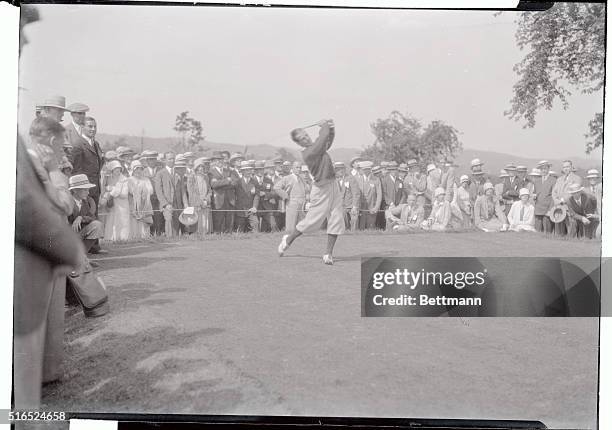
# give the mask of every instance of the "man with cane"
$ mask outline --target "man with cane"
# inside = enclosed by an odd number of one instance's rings
[[[323,262],[327,265],[333,265],[332,253],[337,237],[345,231],[343,212],[342,197],[339,185],[335,178],[334,166],[328,151],[333,141],[335,133],[333,120],[321,120],[317,124],[320,128],[318,137],[314,143],[303,127],[295,129],[291,132],[291,139],[302,147],[302,157],[313,178],[313,182],[310,197],[310,207],[304,219],[298,223],[295,230],[290,235],[284,235],[278,247],[279,256],[282,256],[295,239],[305,233],[317,231],[327,218],[327,234],[328,238],[326,252],[323,256]]]

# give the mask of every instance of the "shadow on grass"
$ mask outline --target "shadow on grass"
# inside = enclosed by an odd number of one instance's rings
[[[100,273],[106,270],[142,267],[147,266],[159,262],[176,262],[185,260],[185,257],[140,257],[127,256],[123,257],[109,257],[102,260],[98,260],[99,265],[95,270],[96,273]]]
[[[133,334],[104,333],[85,345],[78,342],[68,343],[65,353],[65,369],[69,369],[63,381],[47,385],[43,390],[43,409],[60,410],[75,412],[170,412],[178,406],[204,410],[231,410],[243,399],[239,391],[220,386],[221,379],[213,377],[181,382],[181,375],[207,368],[211,363],[205,359],[180,359],[180,349],[196,344],[202,339],[222,334],[224,329],[212,327],[192,332],[181,332],[171,326],[145,329]],[[152,357],[161,353],[167,358]],[[159,384],[162,380],[171,384]]]

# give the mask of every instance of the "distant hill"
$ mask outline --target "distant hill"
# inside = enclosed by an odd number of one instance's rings
[[[466,148],[456,157],[455,161],[459,166],[459,173],[467,173],[471,160],[478,157],[485,163],[484,167],[486,171],[495,175],[509,162],[525,165],[530,168],[535,167],[539,159],[522,157],[500,152],[477,150]],[[139,153],[141,149],[141,138],[137,136],[104,134],[100,133],[97,137],[104,150],[116,147],[118,144],[130,147]],[[282,148],[292,154],[295,158],[299,160],[299,150],[295,147],[281,147],[266,144],[248,146],[247,150],[248,156],[258,159],[271,159],[277,156],[277,151]],[[171,150],[177,142],[177,138],[163,138],[143,137],[142,142],[142,148],[163,152]],[[236,144],[205,141],[199,145],[208,150],[201,152],[201,155],[209,155],[215,150],[226,150],[232,152],[244,152],[245,146]],[[347,162],[362,151],[358,148],[331,148],[330,155],[334,161],[342,161]],[[600,160],[598,164],[584,158],[572,158],[579,174],[583,174],[587,169],[596,168],[601,171],[602,164]],[[560,171],[563,158],[549,158],[553,166],[553,170]]]

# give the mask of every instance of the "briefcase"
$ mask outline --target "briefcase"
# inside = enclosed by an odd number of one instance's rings
[[[109,312],[108,296],[106,288],[103,282],[93,271],[90,267],[86,267],[82,272],[72,272],[67,278],[68,293],[82,306],[85,317],[101,317]]]

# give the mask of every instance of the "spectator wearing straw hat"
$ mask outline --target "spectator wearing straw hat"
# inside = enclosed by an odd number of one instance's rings
[[[360,188],[358,183],[354,176],[346,172],[346,165],[342,162],[334,162],[334,169],[339,186],[343,204],[344,217],[346,229],[354,231],[358,229],[360,201]]]
[[[173,171],[174,191],[172,222],[173,234],[193,234],[197,229],[197,222],[193,223],[184,223],[180,222],[179,217],[183,209],[190,207],[189,205],[187,181],[187,173],[188,169],[187,165],[187,161],[183,154],[178,154],[175,159],[174,167]]]
[[[69,189],[74,199],[75,203],[73,211],[68,217],[68,221],[72,228],[81,237],[87,253],[96,242],[104,236],[104,226],[97,218],[96,204],[94,200],[89,194],[90,190],[97,186],[89,182],[88,177],[84,174],[78,174],[70,177],[69,182]]]
[[[568,186],[566,192],[570,195],[566,201],[568,209],[568,217],[573,219],[575,223],[575,228],[570,233],[571,236],[579,237],[586,237],[590,239],[595,238],[595,233],[598,227],[600,220],[598,213],[597,202],[596,197],[586,192],[581,185],[574,183]]]
[[[551,233],[553,230],[553,225],[549,216],[549,212],[553,205],[552,191],[556,183],[556,179],[550,172],[551,163],[546,160],[541,160],[537,166],[540,172],[540,176],[533,179],[534,184],[535,202],[535,208],[534,212],[535,216],[535,229],[540,232]]]
[[[376,218],[381,206],[382,198],[382,187],[380,179],[374,176],[372,172],[373,163],[370,161],[362,161],[359,166],[363,174],[363,181],[360,188],[361,200],[360,207],[359,228],[360,230],[369,229],[374,229],[376,226]]]
[[[167,237],[171,237],[173,234],[172,220],[174,195],[175,191],[173,178],[174,174],[175,153],[170,151],[164,154],[162,161],[165,165],[158,170],[154,178],[154,188],[164,220],[164,232]]]
[[[444,231],[448,229],[451,216],[450,202],[445,197],[446,192],[443,187],[437,187],[434,191],[434,199],[431,212],[428,218],[422,222],[422,227],[424,230],[439,231]]]
[[[208,159],[203,157],[194,160],[194,170],[193,174],[188,175],[187,182],[187,192],[190,207],[194,207],[198,216],[197,231],[200,234],[208,234],[212,232],[212,217],[211,208],[212,190],[210,186],[210,180],[207,167]]]
[[[362,175],[362,172],[360,171],[359,162],[364,161],[362,157],[358,156],[356,156],[350,159],[349,165],[351,168],[350,174],[355,177],[357,178],[358,176]]]
[[[297,224],[303,219],[305,214],[304,209],[306,202],[309,188],[305,180],[301,171],[302,164],[296,160],[292,165],[291,173],[285,176],[274,184],[274,191],[285,203],[285,231],[290,234],[294,231]]]
[[[241,161],[240,168],[240,172],[241,176],[238,181],[235,188],[236,192],[236,210],[235,219],[237,231],[242,232],[259,232],[259,220],[257,216],[257,208],[260,200],[259,191],[259,186],[257,182],[253,177],[254,168],[254,164],[247,161]]]
[[[522,187],[523,189],[523,182],[517,175],[517,167],[514,163],[510,163],[505,166],[504,170],[508,173],[508,177],[504,179],[504,184],[502,192],[502,197],[504,201],[505,210],[506,216],[514,202],[519,200],[519,192]]]
[[[71,115],[71,119],[70,123],[64,126],[66,130],[66,138],[68,142],[71,146],[74,146],[74,143],[79,140],[82,134],[82,129],[85,124],[85,118],[89,110],[88,106],[82,103],[71,103],[67,108]]]
[[[69,111],[66,107],[66,99],[62,96],[57,95],[49,97],[36,106],[41,109],[40,111],[40,117],[45,117],[50,118],[60,123],[63,121],[64,114]]]
[[[568,192],[570,185],[574,184],[581,185],[583,180],[573,172],[573,164],[571,160],[564,160],[562,166],[562,173],[557,180],[552,190],[552,197],[554,205],[567,205],[567,201],[570,197]],[[555,234],[563,236],[569,234],[573,235],[573,230],[575,227],[575,220],[573,217],[567,216],[564,221],[555,224]]]
[[[498,199],[494,196],[494,187],[490,182],[486,182],[483,186],[484,194],[477,197],[474,207],[474,222],[477,228],[486,232],[496,232],[508,230],[507,219]]]
[[[509,173],[505,169],[501,169],[498,178],[499,178],[499,182],[498,182],[494,185],[495,189],[495,194],[503,203],[503,197],[502,197],[504,190],[506,178],[510,177]]]
[[[588,184],[584,190],[595,197],[597,202],[597,214],[601,220],[602,198],[602,189],[601,176],[597,169],[589,169],[587,173],[586,177]],[[596,236],[600,238],[601,223],[597,226]]]
[[[530,191],[532,203],[534,202],[535,192],[535,184],[540,177],[541,177],[541,173],[540,169],[536,168],[532,168],[530,172],[529,172],[525,181],[524,186],[526,188]]]
[[[135,151],[129,147],[125,146],[119,146],[116,150],[118,158],[123,168],[123,172],[125,176],[129,175],[129,168],[134,155],[135,155]]]
[[[131,236],[137,239],[148,238],[151,234],[151,227],[153,224],[153,209],[151,199],[154,192],[152,183],[149,178],[145,176],[145,167],[140,160],[133,160],[130,166],[131,176],[128,180],[130,199],[131,227],[130,225]]]
[[[519,191],[519,200],[513,203],[510,209],[507,217],[509,225],[509,230],[516,231],[516,232],[525,231],[535,232],[535,217],[534,206],[530,201],[531,194],[528,188],[521,188]]]

